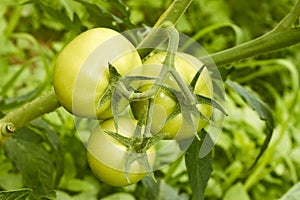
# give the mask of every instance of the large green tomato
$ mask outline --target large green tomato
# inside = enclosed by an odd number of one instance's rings
[[[172,118],[168,119],[168,117],[175,108],[176,102],[161,89],[160,89],[154,101],[154,108],[152,118],[151,130],[153,134],[160,133],[166,133],[168,134],[165,139],[177,139],[179,140],[188,138],[194,135],[193,129],[183,117],[181,113]],[[196,73],[203,64],[196,58],[188,54],[182,53],[177,53],[175,57],[175,70],[179,73],[186,84],[189,85]],[[212,82],[208,70],[204,68],[195,86],[194,93],[200,95],[210,98],[213,98],[213,89]],[[166,52],[156,54],[149,58],[144,63],[145,66],[144,75],[153,75],[152,71],[146,68],[151,66],[152,70],[155,66],[161,66],[166,56]],[[147,101],[144,100],[140,101],[133,101],[131,104],[131,108],[135,117],[138,118],[141,114],[142,109],[147,105]],[[210,118],[212,113],[212,107],[206,104],[198,104],[198,109],[206,118]],[[208,122],[195,116],[194,121],[194,125],[199,132]],[[166,81],[163,83],[168,86],[174,88],[177,84],[172,76],[168,76]],[[149,90],[153,85],[148,83],[140,86],[138,90],[142,92]]]
[[[126,155],[126,147],[104,132],[104,130],[115,131],[114,120],[112,119],[108,119],[101,123],[93,132],[90,136],[88,141],[87,148],[88,162],[91,169],[97,178],[106,183],[113,186],[124,186],[128,185],[133,184],[141,180],[147,173],[145,168],[139,161],[134,161],[131,166],[129,172],[129,177],[130,183],[127,182],[124,170]],[[126,117],[120,117],[118,123],[119,130],[119,134],[128,137],[132,136],[136,127],[137,121]],[[155,151],[153,146],[147,152],[148,161],[151,166],[154,164],[155,158]]]
[[[58,100],[62,106],[75,115],[82,117],[106,119],[112,116],[110,99],[103,106],[99,107],[99,101],[105,92],[109,84],[109,80],[108,63],[111,63],[121,75],[123,75],[135,67],[141,65],[141,60],[139,55],[134,46],[123,36],[119,33],[111,29],[105,28],[95,28],[82,33],[70,42],[60,53],[55,64],[53,84]]]

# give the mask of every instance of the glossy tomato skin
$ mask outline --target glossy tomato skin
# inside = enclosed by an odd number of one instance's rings
[[[97,178],[107,184],[114,186],[126,186],[137,182],[144,178],[147,173],[143,165],[137,161],[132,164],[129,173],[129,177],[130,183],[127,182],[126,177],[124,171],[126,148],[110,136],[109,136],[103,131],[106,130],[115,131],[113,119],[108,119],[101,123],[93,132],[90,136],[88,141],[87,150],[88,162],[91,169]],[[129,137],[132,136],[137,122],[136,121],[126,117],[120,117],[118,125],[119,127],[119,134]],[[147,152],[147,154],[150,165],[153,165],[155,160],[155,153],[154,148],[151,147]]]
[[[178,115],[171,119],[167,120],[168,117],[175,108],[176,102],[161,89],[160,90],[155,99],[154,111],[152,118],[152,124],[151,131],[154,133],[166,133],[169,135],[164,139],[176,139],[180,140],[188,138],[194,136],[192,129],[188,124],[186,120],[183,119],[182,114],[178,114]],[[179,73],[186,84],[189,85],[196,73],[203,64],[196,58],[190,55],[183,53],[177,53],[175,57],[175,70]],[[213,90],[212,81],[209,74],[208,70],[204,68],[197,82],[194,90],[194,94],[199,94],[213,99]],[[156,54],[149,58],[143,63],[146,65],[157,65],[161,66],[166,56],[165,51],[160,53]],[[142,110],[147,103],[147,101],[135,101],[131,103],[131,108],[134,116],[137,118],[140,116]],[[202,104],[197,107],[206,118],[210,118],[212,112],[212,108],[208,105]],[[207,123],[207,122],[196,117],[194,120],[194,125],[199,132]],[[176,85],[174,78],[172,76],[168,76],[165,82],[166,85],[173,87]],[[145,84],[138,89],[142,92],[146,91],[151,88],[151,84]]]
[[[111,63],[118,71],[122,75],[126,73],[135,67],[141,65],[141,60],[139,55],[134,46],[123,36],[119,33],[111,29],[105,28],[94,28],[82,33],[72,40],[59,54],[55,63],[53,83],[57,98],[61,105],[76,116],[92,118],[106,119],[112,116],[109,100],[102,107],[98,108],[99,101],[108,87],[109,82],[108,63]]]

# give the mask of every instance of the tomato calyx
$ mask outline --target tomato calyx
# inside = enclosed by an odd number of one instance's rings
[[[154,180],[155,180],[154,174],[149,162],[148,156],[147,152],[158,142],[162,140],[166,135],[164,134],[156,135],[148,137],[143,137],[146,135],[145,132],[144,123],[146,116],[142,115],[138,121],[133,134],[132,137],[126,137],[118,133],[118,129],[115,125],[117,131],[111,131],[105,130],[104,132],[110,136],[121,144],[126,147],[126,155],[124,169],[125,176],[128,183],[130,183],[130,179],[129,178],[131,165],[135,162],[139,162],[144,168],[148,175]]]
[[[191,120],[189,114],[184,111],[191,111],[194,115],[198,115],[201,119],[213,125],[214,123],[213,121],[209,119],[204,115],[201,112],[196,106],[196,105],[201,104],[205,104],[213,107],[217,109],[223,113],[223,114],[227,115],[226,111],[224,109],[218,102],[211,98],[203,96],[204,95],[195,94],[194,91],[197,82],[202,72],[206,66],[205,63],[197,72],[194,76],[192,80],[189,85],[189,87],[191,91],[196,98],[196,104],[191,104],[186,97],[182,91],[178,91],[166,86],[162,85],[161,88],[162,88],[164,93],[165,93],[176,102],[176,103],[175,107],[171,113],[168,117],[167,120],[169,120],[181,113],[183,114],[185,119]]]
[[[212,124],[213,122],[200,112],[197,106],[199,103],[203,103],[213,105],[218,105],[216,102],[209,98],[203,98],[194,94],[194,88],[205,66],[204,64],[195,75],[190,84],[186,85],[183,81],[179,73],[172,66],[164,65],[160,68],[159,77],[154,77],[139,75],[141,76],[126,76],[117,80],[119,81],[117,85],[114,85],[115,90],[113,91],[112,98],[112,107],[115,124],[116,128],[117,126],[119,109],[119,103],[124,97],[129,103],[135,101],[148,101],[145,111],[145,121],[141,124],[141,128],[144,124],[146,129],[144,137],[148,137],[152,135],[150,133],[151,119],[156,97],[160,89],[168,96],[176,102],[175,110],[169,115],[168,119],[172,119],[181,113],[184,119],[190,127],[196,137],[200,140],[197,133],[197,128],[195,124],[196,120],[201,119],[207,122]],[[146,91],[140,91],[131,85],[136,81],[148,81],[152,79],[151,87]],[[168,74],[173,77],[179,89],[177,88],[175,89],[163,83],[166,78]],[[221,108],[221,105],[216,107]],[[136,143],[139,141],[135,141],[135,145]],[[197,101],[200,99],[202,101]]]
[[[143,165],[145,170],[150,177],[154,180],[156,180],[155,179],[152,168],[150,165],[148,157],[147,152],[153,145],[162,139],[163,139],[164,135],[162,134],[151,137],[144,138],[134,137],[129,138],[121,135],[116,132],[112,131],[103,131],[107,134],[113,138],[126,147],[126,155],[124,169],[125,176],[128,183],[130,183],[130,179],[129,178],[131,165],[135,162],[138,162]]]

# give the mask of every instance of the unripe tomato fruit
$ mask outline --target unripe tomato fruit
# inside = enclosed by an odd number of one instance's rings
[[[146,176],[147,172],[144,166],[138,161],[134,161],[131,166],[129,172],[129,177],[130,183],[127,182],[124,170],[126,155],[126,147],[104,132],[104,130],[115,131],[114,121],[113,119],[109,119],[104,121],[98,126],[96,128],[90,136],[87,146],[87,150],[88,162],[91,169],[97,178],[109,185],[114,186],[124,186],[136,183]],[[133,135],[137,122],[138,121],[125,117],[120,117],[118,123],[119,129],[118,133],[124,136],[129,137]],[[148,160],[151,167],[154,163],[155,159],[155,151],[153,146],[147,152]]]
[[[121,75],[126,73],[135,67],[141,65],[141,60],[139,55],[134,46],[123,36],[119,33],[111,29],[105,28],[95,28],[82,33],[72,40],[60,53],[56,61],[54,72],[54,77],[53,84],[58,100],[62,106],[75,115],[82,117],[105,119],[109,118],[112,116],[110,99],[102,107],[98,107],[99,101],[105,92],[109,84],[109,80],[108,63],[111,63]]]
[[[173,118],[167,120],[168,117],[175,108],[176,102],[161,89],[160,89],[154,101],[154,109],[152,117],[151,132],[154,133],[165,133],[169,134],[164,139],[177,139],[179,140],[191,137],[195,134],[189,124],[183,118],[182,114],[178,114]],[[197,58],[185,53],[177,53],[175,57],[175,68],[176,70],[187,85],[189,85],[197,72],[203,65]],[[194,93],[200,95],[210,98],[213,98],[213,90],[212,81],[207,68],[204,68],[195,86]],[[166,56],[165,52],[155,54],[144,62],[144,65],[153,65],[157,65],[161,66]],[[138,119],[143,109],[147,105],[147,101],[143,100],[141,101],[133,101],[131,104],[131,108],[134,116]],[[207,118],[210,118],[212,113],[212,107],[206,104],[197,105],[198,110]],[[199,132],[207,123],[204,119],[199,119],[199,116],[194,119],[194,125]],[[173,87],[177,84],[172,76],[168,76],[164,83],[169,87]],[[153,84],[146,84],[137,89],[141,92],[144,92],[151,88]],[[149,74],[149,70],[145,70],[145,75],[153,75]]]

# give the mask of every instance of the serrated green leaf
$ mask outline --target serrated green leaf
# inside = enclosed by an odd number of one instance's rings
[[[32,191],[33,190],[25,188],[23,189],[8,191],[1,191],[0,194],[0,200],[26,200],[26,199]]]
[[[111,0],[109,1],[110,5],[113,5],[113,7],[118,9],[118,11],[122,13],[122,15],[126,16],[128,19],[130,16],[130,12],[128,11],[130,11],[129,7],[125,4],[123,0]]]
[[[71,20],[63,9],[57,9],[55,5],[52,5],[46,2],[37,0],[32,0],[29,2],[33,2],[34,3],[44,11],[49,17],[53,19],[57,22],[62,24],[67,30],[72,30],[76,32],[76,33],[80,33],[82,28],[82,25],[76,13],[73,14],[74,21]]]
[[[90,16],[90,20],[98,26],[103,26],[112,28],[113,27],[111,21],[112,21],[111,18],[105,19],[104,14],[102,13],[104,13],[103,9],[94,4],[85,1],[79,0],[74,0],[77,2],[83,5],[86,9]],[[102,24],[99,23],[101,22]]]
[[[51,147],[53,151],[52,154],[54,159],[53,160],[56,171],[56,173],[54,181],[54,185],[55,187],[58,186],[60,179],[62,176],[64,172],[64,159],[62,147],[58,136],[54,130],[52,130],[46,122],[40,119],[36,120],[31,123],[33,127],[38,129],[41,133],[44,138]]]
[[[94,3],[90,3],[86,1],[80,0],[75,0],[84,6],[89,14],[90,20],[98,26],[102,26],[107,27],[114,28],[114,22],[117,24],[124,24],[129,27],[132,26],[131,21],[130,23],[129,17],[123,16],[117,16],[113,13],[106,9],[104,5],[99,5]],[[99,4],[102,3],[104,2],[99,2]]]
[[[299,182],[296,184],[281,197],[280,200],[298,200],[300,195],[300,182]]]
[[[14,162],[17,169],[19,170],[23,177],[25,187],[29,187],[34,191],[29,195],[33,198],[37,198],[45,195],[54,190],[55,174],[57,173],[54,161],[56,158],[51,151],[47,151],[43,143],[46,145],[47,144],[40,135],[31,129],[24,127],[15,132],[4,144],[5,150],[9,158]]]
[[[270,109],[258,96],[254,95],[254,93],[249,90],[248,90],[239,84],[235,82],[228,80],[227,79],[226,84],[229,86],[241,96],[259,115],[261,119],[266,121],[267,125],[270,129],[273,129],[274,127],[274,121],[272,113]]]
[[[259,116],[262,120],[266,121],[266,127],[265,134],[266,132],[266,137],[262,146],[261,147],[259,154],[251,167],[255,166],[259,159],[263,154],[267,148],[272,136],[273,131],[274,127],[274,121],[272,113],[270,109],[258,96],[254,95],[254,93],[249,90],[248,90],[239,84],[235,82],[228,80],[227,79],[226,84],[230,87],[241,96],[250,107],[257,112]]]
[[[206,135],[207,134],[203,129],[200,134],[201,141],[195,138],[185,154],[185,159],[189,181],[192,191],[194,200],[203,200],[204,198],[204,193],[209,179],[212,171],[212,153],[211,151],[205,156],[201,158],[199,156],[199,152],[202,144],[204,140],[203,139]]]

